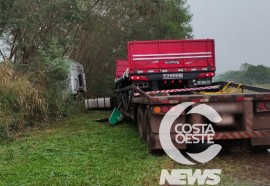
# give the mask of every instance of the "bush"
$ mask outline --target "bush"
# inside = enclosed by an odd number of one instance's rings
[[[22,65],[16,65],[13,67],[11,63],[7,62],[0,63],[0,133],[0,138],[5,138],[9,136],[14,132],[20,131],[27,126],[31,126],[39,122],[44,122],[71,115],[78,112],[81,109],[80,104],[72,95],[66,93],[65,90],[67,86],[67,82],[69,69],[69,59],[63,56],[61,48],[54,40],[44,49],[38,51],[38,55],[26,64]]]
[[[0,136],[1,138],[8,135],[10,131],[11,132],[17,131],[22,129],[28,124],[32,124],[36,121],[46,121],[48,118],[48,107],[46,101],[39,90],[23,75],[16,72],[13,67],[9,62],[4,62],[0,64]]]
[[[49,119],[52,119],[70,115],[74,113],[78,112],[79,106],[79,102],[74,99],[72,95],[66,93],[65,91],[67,87],[67,82],[69,70],[70,61],[67,57],[63,56],[63,50],[60,44],[56,40],[52,39],[48,44],[46,48],[39,50],[37,56],[28,62],[28,64],[23,67],[17,67],[18,70],[27,75],[28,79],[39,89],[42,95],[46,101],[48,110],[48,115]]]

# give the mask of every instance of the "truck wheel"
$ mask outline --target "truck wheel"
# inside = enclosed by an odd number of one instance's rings
[[[144,110],[142,106],[139,106],[138,108],[137,115],[137,119],[138,131],[141,139],[146,140],[146,124],[145,109]]]
[[[153,141],[154,139],[152,137],[151,133],[147,133],[147,149],[149,154],[153,154],[157,151],[156,150],[154,147],[154,145],[155,141]]]
[[[151,125],[151,114],[147,108],[145,111],[145,118],[146,124],[145,129],[146,137],[147,145],[148,153],[150,154],[154,154],[158,151],[157,150],[155,147],[155,143],[156,143],[155,139],[155,135],[152,134]]]

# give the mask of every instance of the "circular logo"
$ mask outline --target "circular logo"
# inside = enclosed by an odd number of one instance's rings
[[[196,102],[184,102],[173,107],[169,110],[163,118],[159,130],[159,136],[162,147],[166,154],[175,161],[182,164],[189,165],[193,165],[197,164],[185,157],[174,145],[171,139],[170,131],[172,126],[174,122],[187,108]],[[213,128],[211,124],[205,125],[207,124],[198,124],[194,125],[186,124],[179,124],[175,129],[179,127],[186,126],[190,126],[190,130],[178,130],[178,138],[180,135],[183,143],[184,139],[191,139],[195,136],[190,136],[189,132],[193,131],[194,127],[199,126],[197,129],[201,128],[205,126],[209,127],[205,130],[197,130],[198,132],[197,136],[212,137],[214,136],[214,132]],[[205,163],[213,159],[220,151],[222,147],[217,144],[213,144],[202,152],[198,153],[187,153],[188,156],[197,162]],[[204,116],[212,122],[217,123],[221,121],[222,119],[218,113],[211,107],[205,104],[199,104],[191,109],[186,115],[191,114],[199,114]],[[180,142],[176,138],[176,142]],[[210,134],[208,133],[210,130]]]

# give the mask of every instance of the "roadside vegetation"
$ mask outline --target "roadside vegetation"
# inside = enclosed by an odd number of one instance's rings
[[[254,85],[258,85],[262,87],[269,88],[270,86],[270,67],[265,66],[261,65],[253,65],[245,63],[243,64],[242,64],[239,70],[229,71],[222,74],[220,74],[216,77],[215,78],[216,81],[234,81],[240,83]]]
[[[127,1],[113,0],[45,0],[40,1],[32,0],[0,0],[0,179],[0,185],[158,185],[161,168],[186,168],[176,164],[166,156],[162,155],[153,156],[147,153],[146,144],[139,139],[136,127],[129,122],[124,122],[112,128],[107,122],[101,123],[94,122],[97,118],[109,116],[110,112],[91,112],[83,114],[82,104],[67,93],[66,89],[70,60],[75,60],[84,66],[89,97],[113,95],[115,60],[119,58],[126,58],[126,45],[128,41],[135,40],[170,39],[185,39],[192,38],[192,30],[190,23],[192,16],[185,0],[169,0],[163,1],[149,0]],[[224,161],[217,158],[210,167],[214,165],[221,166],[224,171],[221,182],[224,185],[254,185],[253,177],[247,174],[261,173],[256,175],[257,185],[269,185],[269,170],[267,166],[265,175],[261,169],[250,166],[243,167],[244,163],[237,164],[226,157]],[[264,67],[259,66],[256,70],[252,70],[255,66],[250,65],[241,72],[254,75],[244,77],[252,83],[265,83]],[[238,77],[229,75],[227,77],[233,78],[236,82]],[[267,72],[269,80],[269,68]],[[247,173],[238,174],[243,171]],[[259,70],[261,75],[257,75]]]
[[[7,140],[12,137],[15,133],[25,129],[28,126],[33,126],[38,123],[43,122],[50,122],[55,119],[64,117],[76,113],[80,110],[79,102],[70,95],[64,92],[66,84],[68,69],[64,64],[66,59],[55,57],[42,55],[37,59],[35,59],[39,65],[34,65],[30,64],[21,68],[13,63],[6,61],[0,63],[0,140]],[[53,49],[54,53],[58,49]],[[54,54],[53,52],[49,54]]]
[[[86,114],[71,118],[47,125],[31,128],[24,132],[17,134],[14,141],[0,145],[0,185],[137,185],[158,185],[160,176],[161,169],[168,169],[168,170],[180,168],[184,169],[189,167],[180,165],[176,163],[167,156],[163,154],[153,155],[148,154],[146,144],[139,139],[136,126],[129,121],[126,121],[116,126],[110,126],[108,122],[99,123],[94,120],[110,116],[110,112],[104,111],[93,111]],[[208,169],[218,168],[222,168],[221,185],[250,186],[259,185],[269,185],[269,159],[268,154],[262,153],[256,154],[233,151],[227,152],[225,151],[212,161],[204,165],[196,166],[196,168]]]
[[[46,120],[47,118],[47,112],[48,112],[45,99],[39,93],[35,86],[24,76],[17,73],[16,72],[11,64],[7,62],[3,62],[5,63],[0,64],[0,101],[1,99],[0,108],[0,139],[7,138],[10,134],[11,131],[17,131],[25,127],[26,123],[30,124],[35,121]]]
[[[84,65],[88,90],[88,96],[109,96],[113,93],[115,61],[118,58],[125,58],[127,41],[134,40],[167,39],[178,39],[191,38],[192,29],[190,25],[191,17],[186,1],[182,0],[155,1],[151,0],[128,1],[112,0],[45,0],[41,1],[31,0],[0,0],[0,99],[0,140],[7,139],[15,133],[28,126],[32,126],[40,122],[49,122],[78,112],[81,106],[69,95],[65,93],[67,83],[69,59],[74,60]]]
[[[192,37],[192,29],[190,25],[191,17],[188,6],[185,0],[168,0],[164,1],[144,0],[133,1],[133,0],[69,0],[45,0],[41,1],[31,0],[14,0],[10,1],[0,0],[0,53],[6,60],[11,61],[16,65],[20,66],[26,66],[30,64],[40,69],[43,67],[39,57],[45,56],[59,59],[65,56],[82,64],[85,70],[87,85],[91,88],[89,94],[93,96],[100,96],[109,95],[113,92],[114,82],[114,68],[116,59],[127,58],[126,53],[126,46],[128,41],[135,40],[170,39],[183,39]],[[57,56],[51,55],[48,49],[52,47],[53,42],[53,49],[60,49],[61,53],[57,53]]]

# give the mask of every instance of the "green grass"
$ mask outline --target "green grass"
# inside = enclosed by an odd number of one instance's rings
[[[117,126],[112,127],[106,122],[102,123],[94,122],[95,119],[109,116],[109,112],[90,112],[90,113],[52,124],[40,126],[37,128],[32,128],[17,136],[13,141],[6,143],[0,145],[0,185],[158,185],[161,169],[184,168],[171,160],[165,155],[161,156],[154,156],[147,153],[146,144],[139,139],[136,129],[136,126],[130,123],[124,122]],[[223,160],[218,157],[209,167],[214,168],[218,165],[224,168],[221,179],[221,185],[248,185],[254,182],[243,182],[234,178],[235,172],[226,172],[227,169],[231,170],[235,165],[231,165],[227,159]],[[233,168],[237,172],[238,168]]]
[[[101,123],[93,122],[93,119],[99,117],[99,114],[93,113],[68,120],[40,129],[32,130],[8,144],[1,145],[0,156],[0,183],[3,185],[9,184],[14,185],[49,185],[53,184],[58,185],[127,185],[135,184],[142,185],[148,185],[148,183],[158,183],[157,177],[162,167],[166,167],[170,160],[166,157],[157,157],[148,155],[145,144],[140,141],[135,130],[135,126],[124,123],[118,126],[114,127],[109,126],[108,123]]]

